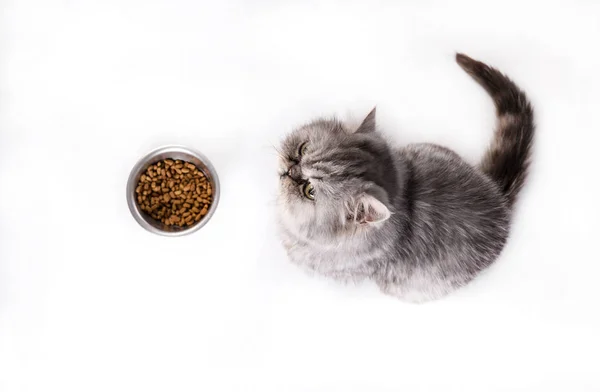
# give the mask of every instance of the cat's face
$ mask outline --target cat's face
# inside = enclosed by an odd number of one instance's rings
[[[279,173],[280,177],[278,201],[281,219],[288,229],[309,240],[326,241],[343,236],[348,236],[374,227],[388,219],[390,215],[385,171],[394,170],[390,167],[388,145],[375,131],[375,114],[373,110],[357,130],[350,130],[343,124],[335,120],[318,120],[304,126],[291,133],[282,143],[280,151]]]

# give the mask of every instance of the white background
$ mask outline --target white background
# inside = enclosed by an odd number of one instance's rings
[[[399,1],[325,2],[134,0],[63,1],[1,0],[0,14],[0,391],[505,391],[600,391],[599,179],[600,89],[600,3],[592,1],[484,2]],[[488,96],[453,62],[454,51],[461,51],[506,71],[528,93],[536,108],[538,131],[531,177],[518,204],[510,241],[498,262],[465,289],[439,302],[416,306],[382,295],[373,284],[347,286],[308,276],[288,263],[276,236],[273,207],[277,180],[274,147],[284,134],[316,115],[360,118],[377,104],[380,128],[399,144],[426,141],[447,145],[475,164],[493,135],[494,111]],[[212,159],[222,181],[222,197],[216,215],[205,228],[186,238],[162,238],[144,231],[129,215],[124,190],[130,168],[146,151],[167,143],[181,143],[200,150]]]

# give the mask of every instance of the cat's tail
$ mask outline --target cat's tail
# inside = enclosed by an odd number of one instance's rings
[[[481,62],[474,60],[463,54],[457,53],[456,58],[457,63],[483,87],[491,96],[495,104],[497,112],[497,126],[495,132],[494,139],[480,164],[480,169],[495,181],[507,198],[509,205],[513,205],[519,192],[523,185],[526,178],[532,146],[534,133],[534,120],[533,109],[524,92],[520,90],[514,82],[497,70]]]

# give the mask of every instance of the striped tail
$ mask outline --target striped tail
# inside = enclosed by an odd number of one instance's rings
[[[481,162],[480,169],[495,181],[505,195],[510,206],[514,205],[518,194],[526,179],[534,136],[534,120],[533,109],[524,92],[520,90],[514,82],[497,70],[460,53],[456,55],[456,62],[487,91],[495,103],[497,114],[497,126],[492,143]]]

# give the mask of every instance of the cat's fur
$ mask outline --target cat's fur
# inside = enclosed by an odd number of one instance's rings
[[[420,302],[439,298],[466,284],[496,259],[505,245],[509,231],[511,211],[517,195],[525,180],[534,132],[533,111],[525,95],[512,81],[495,69],[459,53],[456,57],[458,64],[486,89],[493,99],[497,110],[498,123],[493,142],[481,163],[475,167],[447,148],[429,144],[410,145],[400,149],[393,149],[375,129],[375,109],[356,130],[336,120],[316,120],[292,132],[282,143],[280,165],[279,219],[282,240],[291,260],[309,270],[341,280],[373,279],[384,292],[409,301]],[[308,181],[314,188],[314,201],[305,195],[304,187]]]

